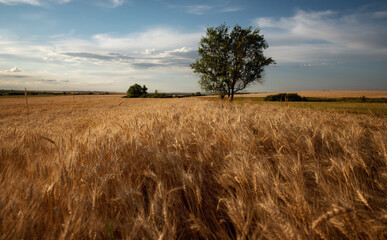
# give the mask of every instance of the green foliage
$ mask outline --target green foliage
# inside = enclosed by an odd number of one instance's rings
[[[137,98],[147,94],[147,89],[145,85],[144,84],[142,88],[139,84],[135,84],[131,86],[130,87],[127,92],[127,97],[130,98]]]
[[[124,98],[171,98],[174,96],[164,93],[158,93],[158,91],[156,89],[154,94],[148,94],[147,92],[147,88],[144,84],[142,88],[139,84],[134,84],[128,89],[127,94]]]
[[[324,98],[308,97],[307,96],[306,101],[311,102],[344,102],[363,103],[387,103],[387,98],[367,98],[363,96],[364,97],[354,98],[356,97],[349,98],[351,97],[337,98]]]
[[[174,96],[164,93],[157,93],[153,94],[149,94],[144,96],[144,97],[151,98],[171,98]]]
[[[27,91],[27,95],[30,96],[46,96],[73,95],[106,95],[110,94],[109,92],[105,91],[106,92],[92,91],[83,91],[71,92],[65,91],[61,92],[53,91],[52,92],[48,91]],[[8,96],[17,97],[26,95],[24,90],[8,90],[0,89],[0,96]]]
[[[274,95],[270,95],[264,98],[264,101],[307,101],[307,98],[299,96],[297,93],[281,93]]]
[[[201,39],[198,51],[200,58],[194,63],[190,65],[194,72],[200,74],[200,84],[202,89],[206,91],[218,94],[222,96],[228,95],[232,102],[234,94],[244,89],[255,82],[261,83],[264,67],[276,63],[272,58],[266,58],[263,54],[263,50],[267,48],[268,46],[263,36],[259,34],[259,29],[252,30],[252,26],[245,29],[237,25],[230,32],[228,27],[223,24],[215,28],[211,27],[207,28],[206,36]]]
[[[143,95],[147,95],[147,91],[148,89],[144,84],[142,88],[142,93]]]
[[[0,96],[23,96],[25,95],[25,91],[21,90],[0,90]],[[50,92],[42,91],[44,92],[32,91],[27,91],[27,95],[31,96],[46,95],[62,95],[62,93],[54,92]]]
[[[359,103],[387,103],[387,98],[366,98],[364,95],[363,97],[351,98],[346,97],[342,98],[332,98],[310,97],[302,97],[295,93],[278,93],[280,94],[266,96],[263,101],[289,101],[310,102],[328,102]]]

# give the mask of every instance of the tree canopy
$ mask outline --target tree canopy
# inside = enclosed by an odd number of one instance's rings
[[[144,84],[142,88],[141,85],[137,84],[131,85],[127,92],[127,97],[132,98],[137,98],[147,94],[147,88]]]
[[[265,57],[262,51],[269,47],[263,36],[259,34],[259,28],[253,30],[251,26],[245,29],[236,24],[230,33],[230,28],[224,24],[217,27],[207,27],[206,35],[201,39],[198,51],[200,57],[195,63],[191,64],[191,68],[200,75],[200,84],[202,89],[209,92],[220,94],[222,98],[227,95],[230,101],[233,101],[234,94],[244,89],[254,82],[262,83],[262,78],[264,67],[275,63],[274,59]]]

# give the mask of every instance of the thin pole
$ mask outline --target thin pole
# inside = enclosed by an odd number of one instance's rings
[[[25,95],[24,93],[25,97],[26,105],[27,113],[27,117],[29,126],[30,126],[30,122],[29,111],[28,96],[27,98],[28,93],[27,95],[27,90],[25,87]]]

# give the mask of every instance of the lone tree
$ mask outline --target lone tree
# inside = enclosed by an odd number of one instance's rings
[[[147,95],[147,91],[148,89],[144,84],[142,88],[142,93],[143,95]]]
[[[131,86],[130,87],[127,92],[127,97],[132,98],[137,98],[147,94],[147,89],[145,85],[144,84],[142,88],[139,84],[135,84]]]
[[[272,58],[268,58],[263,55],[263,50],[269,47],[263,36],[259,34],[259,29],[252,30],[252,26],[245,29],[237,25],[233,28],[231,32],[229,27],[223,24],[215,28],[211,27],[207,28],[206,36],[201,39],[198,51],[200,58],[194,63],[190,65],[194,72],[200,74],[200,85],[203,90],[219,94],[223,98],[226,94],[231,102],[234,98],[234,94],[244,89],[254,82],[262,83],[262,76],[265,66],[276,63]]]

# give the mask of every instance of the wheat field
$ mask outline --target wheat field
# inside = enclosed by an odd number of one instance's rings
[[[271,105],[230,104],[194,98],[176,99],[123,99],[118,96],[68,96],[64,97],[37,97],[28,99],[28,109],[24,98],[0,98],[0,239],[387,239],[387,120],[371,116],[318,111]]]
[[[287,92],[289,93],[296,93],[303,97],[329,98],[359,98],[365,96],[363,97],[372,98],[387,98],[387,91],[296,91]],[[273,95],[281,92],[276,92],[274,93],[258,93],[242,94],[238,94],[237,97],[265,97],[269,95]]]

